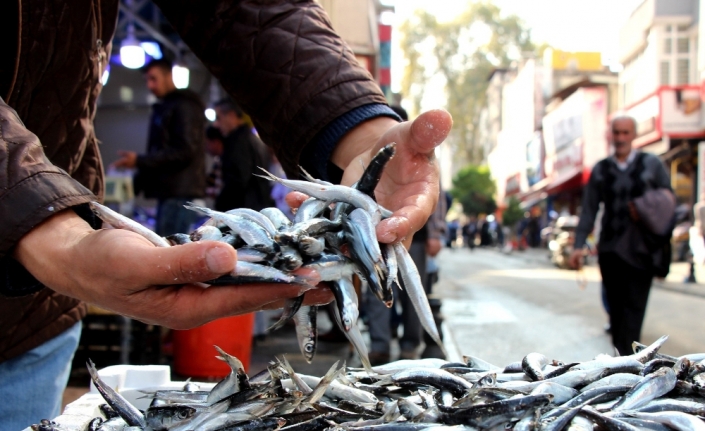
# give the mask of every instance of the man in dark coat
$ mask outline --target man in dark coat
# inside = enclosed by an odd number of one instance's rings
[[[254,174],[261,174],[260,167],[268,169],[270,164],[268,150],[264,143],[254,134],[251,126],[245,121],[242,109],[234,102],[228,99],[224,99],[215,104],[216,120],[214,124],[220,131],[223,137],[223,151],[221,157],[222,189],[215,202],[215,209],[219,211],[226,211],[237,208],[250,208],[256,210],[260,210],[274,205],[271,195],[271,182]]]
[[[121,157],[113,166],[120,168],[139,168],[135,181],[135,192],[144,191],[145,197],[158,199],[156,232],[162,236],[166,236],[177,233],[188,233],[190,226],[198,219],[198,213],[184,208],[185,203],[204,196],[206,187],[204,130],[206,121],[204,113],[205,108],[198,95],[187,89],[177,89],[173,81],[172,72],[172,65],[168,60],[161,59],[153,61],[143,68],[148,88],[160,101],[153,106],[149,129],[147,154],[140,155],[129,151],[120,151]]]
[[[586,238],[593,228],[600,203],[604,203],[604,214],[601,221],[598,259],[608,306],[613,343],[620,355],[632,354],[632,342],[639,340],[651,285],[654,277],[653,257],[645,241],[647,233],[643,229],[633,203],[634,199],[643,195],[649,189],[671,189],[669,175],[660,159],[655,155],[639,152],[631,146],[636,136],[636,121],[630,117],[617,117],[611,122],[614,155],[600,161],[593,167],[589,181],[583,192],[582,210],[576,232],[575,249],[570,258],[571,267],[578,268],[582,265]]]

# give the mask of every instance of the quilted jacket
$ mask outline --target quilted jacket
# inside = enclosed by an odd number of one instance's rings
[[[108,58],[118,10],[118,0],[7,0],[0,15],[0,94],[7,103],[0,101],[0,271],[0,341],[0,361],[7,360],[37,346],[71,326],[85,314],[81,303],[46,289],[38,289],[36,281],[11,256],[12,249],[24,234],[58,211],[79,206],[102,195],[102,166],[92,123],[100,87],[99,78]],[[273,147],[288,174],[294,174],[300,155],[323,129],[347,112],[371,104],[386,104],[384,97],[368,73],[358,65],[352,52],[334,32],[324,10],[312,0],[155,0],[176,31],[237,101],[251,115],[264,142]]]

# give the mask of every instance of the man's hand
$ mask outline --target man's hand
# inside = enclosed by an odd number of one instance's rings
[[[392,142],[396,142],[396,153],[393,159],[386,165],[383,176],[375,191],[376,198],[380,205],[394,212],[391,218],[381,221],[375,230],[381,243],[392,243],[406,239],[410,240],[412,235],[424,225],[435,208],[439,194],[439,167],[434,155],[435,148],[445,140],[452,126],[452,120],[449,113],[443,110],[432,110],[421,115],[413,121],[400,123],[390,118],[376,118],[360,124],[343,137],[332,154],[331,161],[344,170],[342,184],[351,185],[359,179],[372,158],[382,147]]]
[[[436,238],[429,238],[426,242],[425,249],[426,247],[426,252],[429,256],[434,257],[439,253],[442,248],[442,241]]]
[[[628,202],[628,207],[630,216],[634,222],[638,222],[640,218],[634,202],[629,201],[631,202]]]
[[[236,264],[236,251],[227,244],[211,241],[200,242],[167,248],[156,247],[139,235],[129,231],[117,229],[94,230],[71,210],[66,210],[46,220],[22,238],[15,249],[14,257],[43,284],[58,292],[142,321],[179,329],[191,328],[221,317],[236,315],[267,308],[280,308],[285,300],[301,295],[302,286],[280,284],[264,285],[222,286],[205,288],[192,284],[209,280],[232,271]],[[306,303],[328,303],[334,298],[328,289],[315,289],[306,293]]]
[[[120,158],[111,165],[115,168],[133,169],[132,168],[136,167],[137,159],[137,153],[130,151],[117,151]]]
[[[579,250],[574,250],[571,254],[569,258],[569,264],[571,268],[578,270],[582,268],[584,259],[584,254],[582,249],[577,249]]]

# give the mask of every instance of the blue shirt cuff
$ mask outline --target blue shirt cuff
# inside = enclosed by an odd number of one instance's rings
[[[333,151],[340,140],[346,133],[361,123],[368,120],[379,117],[389,117],[401,122],[402,120],[389,106],[382,104],[370,104],[361,106],[350,111],[337,118],[332,122],[316,136],[309,146],[312,152],[305,151],[300,164],[303,166],[309,166],[313,175],[320,179],[337,183],[341,180],[333,177],[343,176],[341,170],[339,175],[335,172],[330,172],[329,169],[335,171],[334,167],[329,165],[329,161]]]

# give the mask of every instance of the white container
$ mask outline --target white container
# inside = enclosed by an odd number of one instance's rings
[[[170,367],[165,365],[117,365],[104,368],[98,371],[101,380],[120,394],[129,402],[141,411],[148,408],[151,398],[141,391],[172,390],[182,390],[186,382],[170,381]],[[97,417],[103,417],[99,407],[106,402],[91,381],[90,392],[84,395],[74,402],[67,405],[62,414],[54,420],[62,430],[71,431],[83,431],[91,420]],[[201,390],[208,391],[214,387],[215,383],[199,383]],[[32,431],[30,427],[22,431]]]

